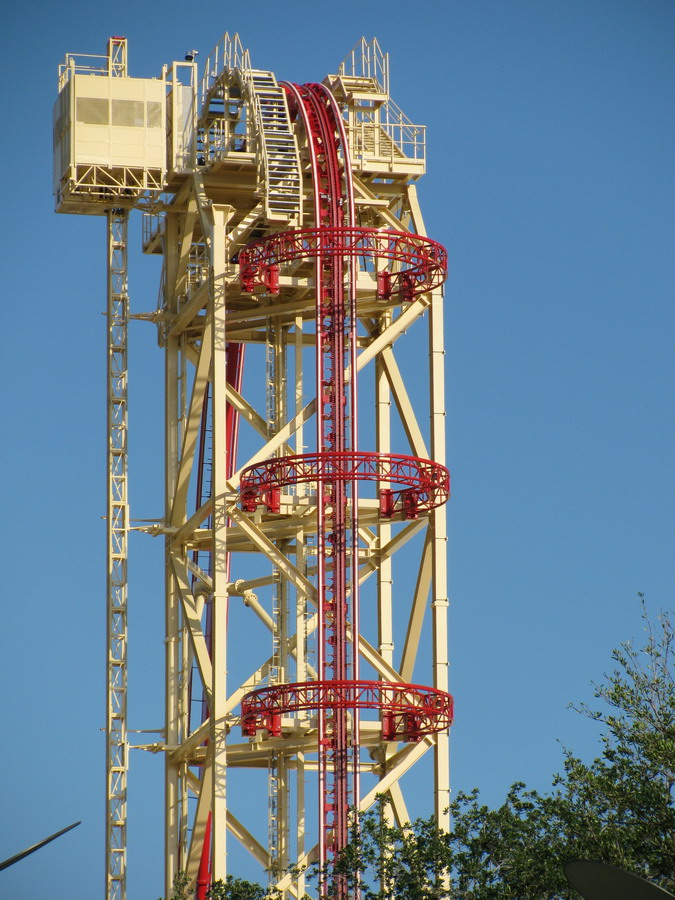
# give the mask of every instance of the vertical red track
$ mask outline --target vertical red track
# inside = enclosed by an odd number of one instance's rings
[[[357,482],[332,479],[329,474],[318,481],[317,565],[319,620],[319,677],[322,681],[358,679],[358,561]],[[339,453],[357,449],[356,332],[355,264],[352,257],[319,251],[316,264],[316,334],[317,452]],[[285,84],[291,107],[301,116],[307,136],[314,187],[314,213],[316,229],[350,227],[355,224],[353,188],[349,154],[341,113],[330,91],[321,84],[296,85]],[[359,803],[359,722],[357,709],[331,708],[319,712],[319,835],[321,869],[345,847],[349,839],[349,808]],[[346,891],[345,884],[334,885],[342,897]],[[348,621],[352,625],[352,643],[348,641]]]

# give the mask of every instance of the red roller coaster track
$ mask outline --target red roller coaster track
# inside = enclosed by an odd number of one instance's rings
[[[349,809],[359,805],[360,710],[369,709],[379,712],[383,741],[416,741],[450,726],[453,713],[453,697],[439,690],[411,684],[359,680],[358,490],[360,482],[375,482],[378,486],[381,518],[413,518],[446,502],[449,496],[449,472],[440,464],[410,456],[359,452],[357,434],[357,379],[345,373],[356,373],[357,325],[357,277],[359,270],[372,273],[380,302],[407,302],[442,285],[447,273],[447,253],[439,243],[413,233],[356,227],[351,166],[342,115],[330,91],[323,85],[285,85],[291,115],[301,121],[306,135],[314,192],[314,227],[277,233],[252,242],[239,253],[240,283],[245,294],[261,288],[268,294],[279,294],[280,265],[300,260],[314,260],[316,293],[316,380],[317,412],[316,453],[273,458],[243,470],[240,486],[240,501],[244,511],[253,512],[261,505],[278,514],[281,489],[302,483],[316,484],[317,538],[318,679],[313,682],[272,685],[248,693],[242,701],[242,727],[245,735],[255,736],[258,729],[283,738],[282,717],[306,710],[316,713],[319,803],[319,860],[321,871],[347,846],[350,833]],[[339,877],[330,889],[340,898],[347,897],[347,882]],[[325,881],[321,885],[322,896],[328,892]]]

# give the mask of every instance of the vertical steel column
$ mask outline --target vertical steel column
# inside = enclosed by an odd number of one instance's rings
[[[126,37],[111,37],[108,41],[107,47],[108,65],[108,74],[113,77],[118,76],[126,77],[127,73],[127,68],[128,50]]]
[[[381,656],[389,665],[393,665],[393,589],[392,558],[381,559],[377,569],[378,590],[378,649]],[[391,453],[391,395],[381,357],[376,357],[375,362],[376,432],[377,452],[383,454]],[[385,547],[391,539],[392,529],[390,524],[382,522],[378,527],[378,549]],[[378,482],[378,490],[390,488],[390,482]],[[388,323],[390,316],[384,315],[383,322]]]
[[[447,693],[449,687],[448,634],[447,545],[446,508],[443,504],[431,512],[432,583],[433,686]],[[429,321],[431,424],[431,445],[432,459],[445,465],[446,454],[445,425],[444,356],[444,317],[442,289],[433,291],[430,308]],[[448,732],[442,732],[436,735],[434,777],[434,814],[439,828],[448,831],[450,826],[448,807],[450,802],[449,766],[449,746],[450,738]]]
[[[228,447],[226,386],[227,380],[225,302],[226,291],[224,277],[228,259],[226,227],[233,212],[232,207],[213,204],[211,211],[214,219],[211,240],[212,288],[209,302],[212,320],[212,390],[213,394],[212,431],[213,448],[212,471],[212,490],[213,502],[212,531],[213,601],[211,646],[212,686],[208,759],[212,770],[212,880],[225,879],[227,872],[226,845],[227,827],[226,778],[227,752],[226,704],[227,696],[227,652],[228,564],[226,534],[228,522],[227,507]]]
[[[128,749],[127,738],[127,567],[128,551],[127,434],[128,427],[127,406],[128,372],[127,348],[129,303],[127,291],[127,238],[129,210],[113,209],[107,211],[107,424],[108,439],[107,460],[108,477],[107,518],[107,703],[106,738],[106,900],[126,900],[126,843]]]
[[[172,568],[171,549],[171,535],[167,535],[165,542],[165,739],[166,745],[175,746],[179,744],[181,735],[178,698],[180,673],[180,642],[181,638],[180,599]],[[164,338],[165,356],[165,521],[170,523],[176,487],[181,439],[180,428],[182,413],[179,391],[179,376],[182,366],[180,340],[167,334]],[[166,753],[165,758],[165,890],[168,898],[173,887],[174,880],[180,869],[179,836],[181,796],[181,783],[179,765]],[[174,287],[177,275],[179,237],[177,215],[167,215],[164,245],[164,272],[165,306],[170,315],[177,312],[177,300]]]

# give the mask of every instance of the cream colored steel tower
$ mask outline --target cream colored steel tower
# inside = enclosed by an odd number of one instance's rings
[[[407,773],[427,754],[433,758],[435,815],[446,828],[449,799],[447,611],[443,282],[447,266],[443,249],[426,237],[414,183],[425,171],[425,134],[390,100],[388,58],[374,41],[362,41],[323,86],[282,85],[271,72],[254,68],[238,37],[225,35],[205,64],[200,82],[193,55],[165,67],[159,80],[128,77],[125,39],[113,38],[103,59],[66,57],[55,112],[55,187],[57,211],[107,215],[109,241],[109,478],[107,892],[109,900],[126,898],[127,736],[126,707],[126,563],[128,524],[126,449],[127,216],[131,207],[144,210],[143,251],[163,255],[161,302],[156,312],[136,316],[156,323],[165,359],[165,506],[160,522],[144,530],[166,542],[165,727],[161,741],[144,748],[163,755],[165,764],[165,891],[184,870],[202,897],[208,880],[226,877],[228,840],[239,841],[285,895],[302,896],[306,880],[285,871],[335,852],[336,811],[317,795],[322,773],[337,797],[338,763],[322,745],[338,745],[335,722],[342,715],[352,767],[344,776],[346,794],[364,811],[384,792],[399,823],[409,820],[404,794]],[[318,281],[331,262],[334,294],[353,297],[344,377],[315,375],[327,340],[317,317]],[[341,637],[321,620],[327,579],[335,579],[342,552],[348,682],[337,680],[325,662],[326,646]],[[335,406],[335,384],[343,382],[353,444],[340,454],[322,446],[317,412]],[[322,544],[320,532],[330,534],[337,485],[346,484],[345,527],[355,532],[351,549]],[[237,780],[258,772],[263,813],[248,819],[236,802]],[[320,117],[333,128],[336,183],[327,188],[326,140],[319,133]],[[422,364],[411,381],[397,351],[414,341]],[[352,209],[344,227],[320,225],[327,207],[340,216],[348,200]]]

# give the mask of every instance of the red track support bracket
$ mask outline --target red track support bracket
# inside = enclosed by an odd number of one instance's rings
[[[389,741],[417,742],[427,735],[450,728],[454,714],[454,703],[451,695],[437,689],[413,684],[373,681],[316,681],[269,686],[251,692],[242,699],[241,728],[245,736],[254,737],[260,729],[267,731],[270,736],[281,737],[281,716],[294,714],[302,710],[310,711],[331,710],[377,710],[381,712],[382,740]]]
[[[377,274],[377,297],[385,302],[397,295],[404,303],[441,285],[447,277],[447,252],[443,246],[428,238],[409,232],[345,226],[297,230],[277,233],[248,245],[239,253],[239,276],[243,292],[253,293],[257,286],[269,293],[278,293],[278,268],[281,264],[303,259],[356,258],[362,262],[387,260],[392,263],[392,271],[380,269]],[[268,271],[276,267],[275,275]]]
[[[450,496],[450,474],[445,467],[435,462],[410,456],[346,451],[299,455],[274,458],[244,469],[240,483],[240,503],[244,511],[252,512],[260,505],[266,505],[270,512],[279,512],[279,493],[282,488],[301,483],[337,483],[351,481],[393,483],[402,486],[397,490],[387,488],[380,491],[380,513],[383,518],[390,518],[401,511],[406,519],[417,519],[419,515],[445,503]]]
[[[271,264],[256,264],[248,267],[246,271],[240,274],[240,283],[244,293],[253,293],[258,286],[264,287],[264,293],[275,295],[279,294],[279,266],[273,263]]]

